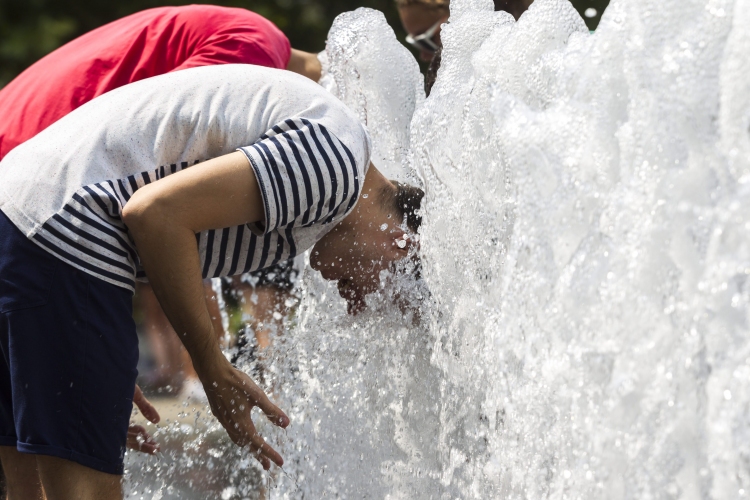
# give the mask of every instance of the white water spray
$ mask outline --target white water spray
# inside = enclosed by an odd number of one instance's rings
[[[371,11],[359,10],[337,20],[327,47],[336,93],[365,117],[381,157],[402,168],[406,179],[419,179],[426,192],[421,240],[424,286],[401,288],[417,306],[413,314],[391,305],[392,291],[370,297],[370,311],[350,319],[335,289],[310,271],[304,278],[302,303],[286,337],[275,345],[279,394],[293,424],[279,439],[291,478],[279,474],[271,494],[275,498],[613,498],[741,498],[750,494],[750,231],[750,0],[613,0],[592,36],[567,0],[537,0],[516,24],[508,14],[492,12],[491,0],[453,0],[450,22],[442,29],[443,61],[432,95],[423,102],[414,86],[416,65],[404,61],[391,31]],[[344,44],[365,28],[377,43]],[[377,110],[351,104],[378,101]]]

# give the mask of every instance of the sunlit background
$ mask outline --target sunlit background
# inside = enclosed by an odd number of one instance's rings
[[[51,51],[82,34],[121,17],[149,8],[171,5],[186,5],[192,2],[150,0],[3,0],[0,4],[0,88],[6,84],[27,67]],[[323,50],[327,33],[334,18],[340,13],[362,7],[368,7],[381,10],[399,38],[403,41],[405,34],[399,22],[398,14],[393,0],[258,0],[253,2],[243,1],[217,1],[213,4],[246,8],[256,12],[271,20],[287,35],[293,47],[312,52]],[[600,17],[609,0],[573,0],[573,4],[582,15],[591,30],[597,25]]]

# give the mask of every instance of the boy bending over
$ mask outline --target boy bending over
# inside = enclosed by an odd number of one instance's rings
[[[238,446],[250,446],[265,469],[284,460],[256,431],[249,413],[257,405],[273,423],[286,428],[290,420],[247,375],[231,366],[219,348],[204,297],[202,279],[264,269],[313,247],[312,264],[326,279],[336,280],[352,311],[361,308],[363,297],[378,286],[379,272],[408,254],[413,240],[398,223],[407,219],[414,231],[421,191],[389,182],[369,161],[370,145],[367,133],[347,107],[310,80],[290,72],[246,65],[226,65],[190,69],[144,80],[109,92],[77,109],[7,155],[0,164],[0,403],[0,458],[11,488],[23,480],[31,456],[44,491],[50,498],[121,498],[120,480],[138,359],[137,337],[131,314],[131,296],[136,280],[147,277],[168,317],[188,351],[206,391],[212,411]]]

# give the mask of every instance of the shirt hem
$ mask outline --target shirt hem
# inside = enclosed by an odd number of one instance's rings
[[[238,150],[242,152],[248,160],[254,172],[260,191],[264,209],[264,223],[248,223],[247,226],[249,230],[258,236],[264,236],[272,231],[269,227],[275,228],[275,222],[273,219],[272,213],[269,201],[268,190],[264,180],[263,181],[262,173],[251,153],[244,148],[238,148]]]
[[[95,278],[130,291],[134,294],[134,287],[130,287],[120,282],[96,274],[84,268],[56,253],[49,248],[39,243],[34,236],[38,233],[41,226],[35,222],[13,203],[7,200],[4,202],[0,200],[0,209],[17,228],[33,243],[57,259]]]
[[[27,238],[32,239],[33,235],[38,231],[39,225],[30,217],[12,202],[7,199],[4,201],[0,201],[0,209],[10,220]]]
[[[122,460],[115,463],[106,462],[94,457],[79,452],[55,446],[34,444],[26,443],[18,441],[16,445],[18,451],[27,454],[36,454],[56,457],[75,462],[86,467],[109,474],[118,475],[122,475],[124,469]]]
[[[83,272],[92,277],[118,287],[129,291],[134,294],[136,289],[127,285],[119,281],[107,278],[91,271],[62,256],[38,242],[36,238],[31,237],[29,240],[50,254],[57,259]],[[136,279],[132,278],[135,284]]]

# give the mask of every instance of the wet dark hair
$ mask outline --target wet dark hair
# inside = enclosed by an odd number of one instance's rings
[[[421,203],[424,196],[424,191],[417,187],[395,181],[391,181],[396,190],[388,189],[388,193],[383,198],[386,208],[392,210],[400,222],[405,220],[408,228],[412,233],[417,233],[421,225],[422,219],[421,215],[418,213],[421,207]]]

